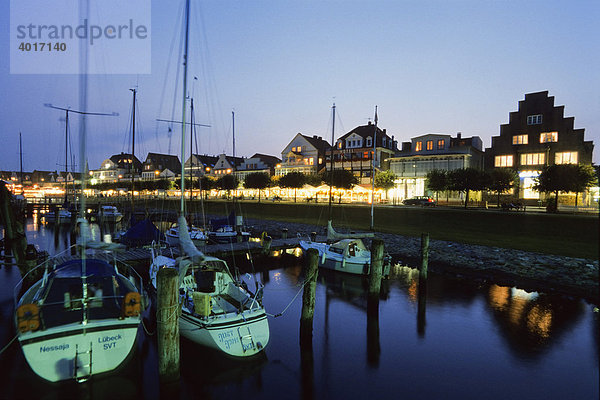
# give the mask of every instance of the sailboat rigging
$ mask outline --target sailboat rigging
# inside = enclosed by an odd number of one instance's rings
[[[262,300],[263,286],[258,284],[254,293],[234,277],[225,261],[214,257],[207,256],[198,250],[190,238],[185,217],[185,170],[183,162],[181,166],[180,209],[178,219],[179,242],[184,256],[174,259],[153,253],[149,274],[152,285],[156,290],[156,277],[160,268],[173,267],[178,269],[180,279],[179,283],[181,312],[179,323],[181,335],[196,343],[219,351],[232,356],[247,357],[262,352],[269,340],[269,327]],[[181,153],[183,158],[185,154],[186,97],[187,80],[190,1],[187,0],[185,8],[185,50],[183,58],[184,71],[183,76],[182,126]]]

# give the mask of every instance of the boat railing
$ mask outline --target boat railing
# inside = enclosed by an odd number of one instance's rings
[[[29,279],[30,276],[34,276],[38,273],[40,269],[45,269],[44,274],[44,279],[46,279],[48,273],[52,271],[58,265],[63,262],[70,257],[72,250],[76,248],[77,244],[74,244],[62,251],[47,259],[33,268],[27,272],[15,286],[13,292],[13,296],[15,307],[18,303],[19,295],[25,281]]]

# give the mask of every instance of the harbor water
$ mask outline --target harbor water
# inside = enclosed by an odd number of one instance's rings
[[[312,351],[301,351],[299,341],[303,258],[296,251],[252,260],[226,260],[240,269],[251,289],[255,278],[265,283],[264,304],[270,315],[270,341],[263,355],[249,360],[231,360],[181,339],[181,380],[176,384],[160,387],[158,383],[155,323],[150,316],[139,331],[137,346],[126,366],[110,375],[96,377],[86,383],[53,385],[42,382],[31,372],[16,340],[0,354],[0,399],[25,398],[50,399],[78,398],[91,399],[197,399],[376,399],[503,399],[512,398],[543,399],[599,399],[599,377],[600,315],[593,306],[580,299],[534,292],[482,282],[443,276],[430,272],[426,300],[419,305],[417,270],[402,266],[394,265],[390,278],[382,282],[378,315],[367,313],[367,282],[359,277],[320,270],[317,284]],[[15,336],[13,313],[13,288],[20,279],[17,267],[1,266],[0,271],[0,346],[5,347]],[[52,254],[69,246],[70,232],[65,228],[58,230],[30,221],[27,225],[27,240]]]

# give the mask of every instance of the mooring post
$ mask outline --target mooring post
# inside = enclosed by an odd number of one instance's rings
[[[384,259],[384,241],[380,239],[374,238],[371,244],[371,267],[369,273],[369,289],[367,301],[367,360],[370,365],[375,366],[379,364],[380,351],[379,328],[379,299],[381,287],[382,272]]]
[[[384,258],[384,241],[377,238],[373,238],[371,245],[371,265],[369,273],[369,298],[379,299],[381,283],[382,274]]]
[[[421,265],[419,271],[418,300],[417,327],[418,334],[422,337],[425,335],[426,315],[427,282],[429,249],[429,234],[423,233],[421,236]]]
[[[282,239],[287,239],[288,237],[288,228],[283,228],[282,231]]]
[[[266,235],[267,236],[264,236],[262,244],[262,253],[265,255],[269,254],[272,243],[272,239],[270,236]]]
[[[312,337],[313,319],[315,304],[316,283],[318,272],[318,268],[319,254],[317,249],[308,249],[307,253],[306,262],[304,268],[304,277],[305,281],[303,294],[301,320],[300,321],[300,344],[301,348],[308,349],[312,349]]]
[[[310,237],[311,238],[311,242],[315,242],[316,241],[317,233],[318,232],[313,232],[315,231],[311,232]]]
[[[160,268],[157,274],[157,325],[159,377],[161,383],[167,383],[179,380],[180,374],[180,352],[179,319],[179,310],[178,295],[179,279],[177,270],[173,268]]]

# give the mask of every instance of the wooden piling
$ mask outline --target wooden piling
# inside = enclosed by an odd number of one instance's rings
[[[316,283],[318,272],[318,268],[319,254],[317,249],[308,249],[306,257],[306,262],[304,268],[304,276],[305,282],[303,294],[301,319],[300,322],[300,344],[301,348],[308,349],[312,349],[312,337],[313,319],[315,304]]]
[[[282,239],[287,239],[288,237],[288,228],[283,228],[282,231]]]
[[[311,232],[310,236],[311,240],[311,242],[315,242],[316,241],[317,233],[318,232]]]
[[[369,273],[369,297],[379,298],[384,258],[384,241],[377,238],[373,238],[371,245],[371,265]]]
[[[421,286],[421,282],[426,283],[427,279],[428,271],[429,245],[429,234],[423,233],[421,236],[421,266],[419,270],[419,286]]]
[[[161,268],[157,274],[157,317],[158,355],[159,377],[161,383],[167,383],[179,380],[180,374],[180,347],[179,324],[179,310],[178,297],[179,279],[177,270],[173,268]]]
[[[267,235],[268,236],[264,236],[262,243],[262,253],[265,255],[269,254],[272,243],[272,239],[271,237]]]

